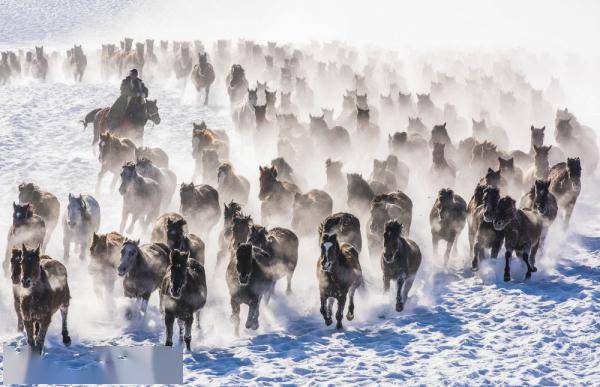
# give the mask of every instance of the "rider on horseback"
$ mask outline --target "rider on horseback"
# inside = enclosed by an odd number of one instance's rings
[[[121,94],[112,106],[108,115],[108,126],[109,130],[114,129],[120,125],[127,114],[129,115],[131,120],[135,120],[136,116],[145,115],[145,100],[148,96],[148,89],[143,83],[142,79],[138,78],[138,73],[137,69],[133,69],[129,72],[129,76],[122,80],[120,88]]]

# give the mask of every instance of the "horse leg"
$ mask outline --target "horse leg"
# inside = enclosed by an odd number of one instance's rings
[[[41,354],[43,350],[44,346],[45,338],[47,331],[51,321],[49,317],[48,317],[39,322],[39,329],[36,334],[35,341],[35,347],[38,353]]]
[[[541,243],[539,240],[532,246],[529,258],[529,262],[531,267],[532,272],[537,272],[537,267],[535,266],[536,258],[537,253]]]
[[[240,304],[238,300],[232,297],[230,301],[232,311],[231,318],[231,322],[233,323],[234,327],[234,331],[236,336],[239,336],[240,314]]]
[[[120,222],[119,232],[122,233],[125,228],[127,221],[129,217],[129,214],[126,209],[125,203],[123,203],[122,213],[121,224]]]
[[[320,312],[322,315],[327,326],[331,325],[332,322],[330,309],[328,304],[328,299],[325,295],[321,294],[320,299]]]
[[[405,304],[407,300],[409,291],[410,291],[414,282],[415,276],[413,275],[409,275],[405,280],[402,289],[401,297],[402,297],[403,304]]]
[[[80,244],[80,259],[83,260],[84,260],[86,256],[86,252],[88,247],[88,243],[86,239],[84,239]]]
[[[32,320],[28,320],[24,322],[24,326],[26,331],[27,338],[27,342],[30,347],[32,347],[32,349],[35,353],[36,348],[35,347],[35,338],[34,325],[34,321]]]
[[[110,191],[111,195],[115,190],[116,184],[119,178],[119,175],[115,173],[113,174],[113,178],[111,182]]]
[[[506,282],[510,281],[510,260],[512,253],[513,252],[507,249],[505,253],[505,262],[504,277],[504,281]]]
[[[574,208],[575,203],[568,202],[566,206],[564,212],[564,221],[563,226],[564,230],[567,230],[569,225],[570,221]]]
[[[201,315],[200,310],[198,310],[195,314],[196,325],[198,329],[201,329],[200,319]]]
[[[453,242],[452,247],[452,257],[456,257],[458,253],[457,248],[457,243],[458,235],[456,235]]]
[[[182,342],[183,342],[183,338],[185,326],[184,325],[184,320],[177,318],[177,321],[179,329],[179,341]]]
[[[491,247],[491,252],[490,254],[491,258],[496,259],[497,259],[500,249],[501,249],[503,240],[501,239],[499,239],[499,241],[494,242]]]
[[[438,252],[438,245],[439,239],[437,234],[436,233],[432,233],[432,237],[433,255],[436,256],[437,256]]]
[[[287,278],[287,284],[286,293],[287,295],[291,295],[292,293],[291,283],[293,275],[293,270],[288,270],[288,272],[286,276]]]
[[[249,306],[249,310],[246,323],[245,325],[247,329],[249,329],[256,330],[259,326],[258,322],[259,314],[259,310],[260,298],[256,297],[258,298],[251,300]]]
[[[404,276],[402,273],[397,280],[397,288],[396,303],[395,308],[397,312],[401,312],[403,310],[404,304],[403,292],[402,291],[405,283]]]
[[[473,254],[474,252],[475,233],[471,230],[471,228],[470,226],[468,231],[469,247],[469,254]]]
[[[386,294],[388,292],[390,288],[390,284],[391,278],[387,275],[384,272],[383,279],[383,289]]]
[[[126,231],[127,233],[131,234],[133,231],[134,230],[135,224],[138,220],[139,216],[140,215],[136,213],[132,213],[131,220],[130,224]]]
[[[63,249],[64,253],[63,253],[65,261],[66,261],[69,259],[70,255],[70,246],[71,242],[70,240],[70,236],[68,232],[64,232],[63,239]]]
[[[478,271],[479,255],[480,248],[480,244],[477,242],[476,242],[473,247],[472,250],[473,254],[472,265],[472,271]]]
[[[346,316],[346,317],[348,321],[352,321],[354,318],[354,295],[355,291],[359,285],[360,284],[359,280],[356,280],[351,286],[349,290],[349,303],[348,310]]]
[[[97,181],[96,185],[95,192],[98,196],[99,193],[100,195],[101,181],[104,175],[107,171],[108,170],[107,167],[106,168],[104,164],[101,165],[101,169],[99,172],[97,176]]]
[[[336,325],[336,329],[341,329],[343,328],[342,324],[343,314],[345,306],[346,300],[346,295],[344,294],[337,298],[338,304],[338,308],[336,314],[336,321],[337,321]]]
[[[15,294],[13,294],[14,308],[18,318],[17,329],[18,332],[22,332],[24,328],[21,311],[19,297]]]
[[[141,305],[140,306],[140,310],[141,314],[145,315],[146,313],[147,308],[150,295],[151,294],[144,294],[142,297]]]
[[[61,315],[62,321],[62,334],[63,344],[68,347],[71,343],[71,339],[69,335],[68,328],[68,322],[67,324],[68,316],[68,311],[69,305],[67,305],[63,304],[60,308]]]
[[[172,346],[173,344],[172,337],[173,339],[173,327],[175,319],[175,314],[170,311],[165,310],[165,314],[165,318],[164,316],[166,331],[166,337],[165,346]]]
[[[205,87],[205,93],[204,106],[207,106],[209,101],[209,97],[210,85],[209,85]]]
[[[191,334],[193,322],[193,315],[190,316],[190,317],[185,320],[185,328],[184,341],[186,346],[186,350],[191,351],[191,338],[192,332]]]
[[[525,278],[525,280],[529,280],[533,271],[532,267],[529,262],[529,253],[525,252],[524,251],[521,255],[521,256],[527,267],[527,272]]]
[[[332,312],[335,299],[332,297],[328,297],[327,302],[327,313],[328,319],[330,322],[330,323],[326,325],[330,325],[332,322],[333,310]]]
[[[453,244],[455,243],[456,235],[451,235],[451,236],[447,242],[444,257],[444,265],[447,266],[452,248]]]

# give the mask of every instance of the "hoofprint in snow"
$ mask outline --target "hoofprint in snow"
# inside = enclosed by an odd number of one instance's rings
[[[292,297],[284,297],[282,288],[268,306],[263,306],[259,332],[245,332],[237,339],[229,323],[229,301],[222,268],[215,273],[216,232],[209,238],[207,256],[208,303],[202,312],[201,331],[194,327],[193,351],[184,355],[185,383],[289,383],[326,382],[340,383],[381,381],[432,384],[585,384],[600,384],[598,350],[600,342],[600,277],[599,264],[600,233],[594,221],[600,214],[594,195],[600,185],[596,178],[587,178],[567,236],[554,229],[544,257],[538,260],[540,269],[530,282],[502,282],[503,260],[485,262],[476,278],[468,271],[466,242],[462,240],[459,258],[452,259],[448,269],[432,257],[425,214],[430,203],[420,203],[415,210],[414,238],[424,250],[424,260],[404,313],[395,313],[391,298],[382,294],[379,264],[363,253],[361,259],[367,280],[366,290],[356,294],[356,320],[346,323],[343,332],[324,327],[319,311],[314,265],[319,253],[316,241],[302,238]],[[68,193],[88,193],[94,186],[99,164],[91,146],[91,130],[83,130],[79,121],[90,108],[108,105],[116,96],[116,83],[48,84],[25,81],[0,88],[0,196],[2,203],[0,235],[6,235],[11,220],[10,211],[18,183],[32,180],[59,197],[64,207]],[[114,303],[103,303],[95,297],[85,263],[73,257],[67,264],[73,298],[70,311],[72,346],[66,349],[61,343],[59,318],[54,318],[46,343],[47,358],[73,368],[85,367],[92,360],[85,354],[90,347],[101,345],[163,345],[164,331],[156,294],[152,298],[145,320],[130,322],[123,317],[129,301],[119,296]],[[191,154],[191,120],[205,120],[211,128],[228,130],[233,142],[232,160],[243,175],[256,178],[258,163],[266,163],[272,155],[251,155],[256,164],[240,162],[253,150],[233,132],[226,106],[200,108],[188,90],[169,82],[150,86],[153,97],[158,99],[163,123],[146,129],[146,145],[160,146],[167,151],[180,181],[190,182],[194,166]],[[27,344],[23,335],[15,333],[16,319],[12,304],[12,292],[7,280],[0,287],[0,308],[4,317],[0,323],[0,337],[8,346],[21,348]],[[107,181],[98,197],[103,213],[102,233],[118,227],[121,199],[117,193],[109,194]],[[49,256],[62,257],[61,227],[56,228],[48,249]],[[513,278],[523,279],[525,270],[521,263],[513,259]],[[247,210],[257,216],[256,200]],[[251,197],[258,195],[254,183]],[[221,86],[214,93],[223,93]]]

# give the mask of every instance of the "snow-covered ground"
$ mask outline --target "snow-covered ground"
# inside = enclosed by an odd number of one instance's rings
[[[424,261],[405,311],[399,314],[393,310],[391,296],[383,295],[378,264],[365,254],[361,257],[367,276],[367,290],[357,294],[356,318],[340,332],[325,326],[319,313],[314,265],[319,249],[314,240],[301,240],[301,254],[292,297],[278,296],[261,309],[260,327],[257,332],[244,332],[236,339],[229,322],[230,306],[222,269],[215,272],[216,231],[208,241],[207,265],[209,300],[201,319],[202,332],[194,328],[191,353],[184,353],[185,383],[261,384],[268,383],[382,383],[481,385],[501,384],[514,385],[600,385],[600,205],[597,199],[600,183],[596,176],[584,179],[582,192],[567,236],[556,230],[531,282],[523,283],[524,267],[513,259],[513,282],[502,282],[502,260],[485,263],[477,278],[467,268],[465,240],[459,254],[446,270],[431,254],[427,214],[431,201],[419,201],[414,214],[413,237],[424,251]],[[83,130],[80,121],[91,108],[109,105],[118,93],[118,80],[103,82],[90,75],[83,84],[74,85],[56,74],[46,85],[25,79],[0,88],[0,236],[6,235],[11,219],[12,201],[17,199],[17,184],[32,180],[58,197],[64,207],[68,193],[92,193],[100,165],[92,149],[90,128]],[[165,337],[156,295],[152,296],[147,319],[131,323],[122,316],[127,301],[120,297],[108,305],[96,299],[85,264],[73,257],[67,265],[73,299],[70,310],[71,348],[66,348],[61,344],[59,319],[56,315],[46,341],[47,357],[71,368],[85,367],[91,359],[85,356],[88,348],[99,345],[162,345]],[[146,143],[166,149],[179,181],[190,182],[193,166],[191,154],[191,122],[205,120],[211,128],[228,130],[233,142],[233,165],[253,182],[249,212],[258,215],[257,183],[258,165],[271,159],[270,155],[258,155],[233,132],[224,95],[223,81],[216,80],[214,106],[199,108],[189,87],[183,90],[171,80],[149,85],[152,98],[158,98],[162,124],[146,127]],[[2,36],[10,46],[51,38],[57,40],[83,22],[63,8],[47,4],[50,19],[34,19],[35,25],[22,28],[27,18],[16,18],[12,27],[4,22],[9,17],[1,13]],[[0,286],[0,340],[12,347],[26,346],[24,336],[15,332],[16,323],[10,285],[4,280]],[[102,209],[102,233],[118,228],[121,200],[117,193],[108,193],[108,176],[98,199]],[[116,13],[114,2],[78,1],[80,8],[95,6],[108,17]],[[62,229],[58,226],[48,248],[49,256],[62,257]],[[15,16],[34,8],[38,2],[24,1],[8,9]],[[315,174],[316,187],[324,181],[323,170]],[[171,210],[178,209],[174,200]]]

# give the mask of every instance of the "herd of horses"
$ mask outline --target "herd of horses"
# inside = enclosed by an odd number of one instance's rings
[[[93,146],[98,148],[99,171],[96,193],[106,172],[112,174],[111,195],[117,187],[123,202],[120,229],[101,234],[101,204],[90,194],[70,194],[62,222],[64,251],[61,261],[44,254],[46,247],[59,220],[61,203],[54,195],[31,182],[21,183],[14,203],[3,269],[12,280],[19,331],[26,330],[28,344],[41,353],[52,314],[61,309],[63,343],[70,344],[67,322],[70,295],[66,268],[73,243],[83,263],[86,259],[98,297],[112,297],[115,283],[121,277],[125,296],[140,301],[126,311],[128,319],[144,316],[151,294],[158,290],[166,329],[165,345],[173,345],[173,322],[178,319],[180,338],[190,348],[193,321],[206,303],[210,282],[205,273],[207,244],[217,246],[216,271],[224,267],[234,329],[239,332],[241,304],[249,306],[245,327],[257,330],[262,299],[266,305],[275,294],[276,283],[285,278],[286,293],[292,293],[294,273],[299,262],[315,258],[299,256],[299,244],[318,239],[319,254],[315,261],[320,307],[325,324],[333,324],[333,306],[337,300],[336,328],[355,317],[355,290],[367,287],[361,266],[378,259],[385,293],[396,283],[395,310],[402,311],[424,256],[413,238],[413,201],[406,192],[411,185],[425,182],[434,194],[429,219],[434,258],[440,242],[445,242],[444,265],[457,253],[457,239],[467,228],[471,269],[476,272],[488,253],[495,260],[504,246],[504,281],[511,281],[510,259],[514,253],[527,267],[526,280],[537,270],[536,259],[543,256],[546,237],[557,217],[566,229],[581,189],[582,170],[591,175],[599,162],[595,134],[567,109],[556,111],[546,99],[556,88],[540,93],[508,62],[500,60],[490,69],[455,66],[464,78],[437,71],[426,61],[421,64],[421,78],[428,82],[430,92],[413,97],[402,74],[402,60],[372,53],[362,62],[358,50],[336,42],[300,47],[272,42],[265,44],[241,40],[235,50],[229,41],[218,41],[210,54],[201,42],[162,42],[155,53],[152,39],[140,44],[126,38],[119,49],[113,44],[103,45],[100,56],[102,74],[121,74],[130,67],[137,67],[146,81],[162,77],[191,78],[206,104],[217,73],[228,94],[233,129],[217,130],[203,122],[192,124],[190,141],[194,163],[193,182],[180,182],[165,150],[143,145],[144,122],[108,130],[105,109],[93,109],[82,122],[94,124]],[[232,161],[230,136],[240,136],[259,151],[275,151],[277,155],[269,165],[258,165],[258,182],[241,175]],[[554,123],[555,144],[547,146],[546,127],[525,127],[532,143],[528,151],[513,149],[506,127],[522,121]],[[75,46],[68,56],[82,80],[82,46]],[[30,73],[37,78],[47,59],[37,46]],[[358,161],[373,168],[369,179],[344,168]],[[156,100],[147,102],[149,120],[160,121]],[[254,199],[260,203],[260,219],[244,210]],[[146,243],[127,237],[137,228],[150,239]],[[2,56],[11,70],[19,59],[13,52]],[[326,185],[315,188],[317,173],[326,177]],[[335,117],[332,107],[341,97],[341,112]],[[477,112],[469,122],[458,111]],[[258,186],[258,198],[250,198],[251,186]],[[169,212],[172,203],[179,203],[179,212]],[[192,67],[192,55],[197,54],[199,62]],[[218,238],[209,238],[213,230],[218,230]],[[260,80],[251,88],[250,77]]]

